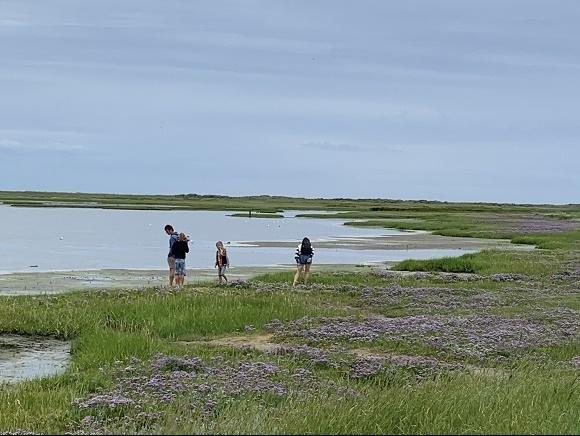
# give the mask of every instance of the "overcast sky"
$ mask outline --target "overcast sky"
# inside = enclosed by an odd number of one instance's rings
[[[356,197],[548,203],[580,203],[580,1],[544,0],[305,1],[82,0],[0,0],[0,190],[39,190],[132,193],[267,194],[314,197]]]

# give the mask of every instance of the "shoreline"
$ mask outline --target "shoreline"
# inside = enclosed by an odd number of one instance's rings
[[[0,275],[0,296],[53,295],[76,291],[121,288],[139,289],[168,286],[168,270],[102,269],[99,270],[55,271],[47,272],[26,272],[12,273]],[[291,264],[285,265],[233,267],[226,272],[229,281],[246,280],[258,275],[279,272],[294,272],[295,266]],[[217,280],[217,269],[201,268],[189,269],[184,284],[209,283]],[[317,271],[357,271],[374,268],[372,265],[328,264],[320,264],[315,266]],[[379,265],[386,267],[390,263],[386,262]]]
[[[363,250],[411,250],[434,249],[473,249],[477,250],[490,249],[534,250],[536,246],[524,244],[515,244],[506,239],[491,239],[443,236],[436,235],[431,232],[420,230],[404,231],[405,234],[363,237],[341,237],[325,241],[312,242],[315,248]],[[239,241],[237,242],[258,247],[295,248],[297,243],[293,241]]]
[[[164,269],[105,269],[94,269],[46,271],[4,272],[0,274],[0,296],[56,294],[80,290],[107,288],[144,288],[156,286],[166,286],[168,282],[168,271]],[[363,250],[382,250],[465,249],[535,250],[534,246],[514,244],[507,240],[497,239],[483,239],[439,236],[425,231],[414,231],[399,235],[364,237],[345,237],[316,243],[315,248]],[[294,271],[294,263],[257,266],[237,266],[229,269],[227,275],[229,280],[246,280],[257,275],[275,272]],[[359,271],[364,268],[390,268],[396,261],[383,260],[375,262],[362,262],[358,264],[315,264],[315,271]],[[217,270],[213,268],[188,268],[187,284],[209,282],[217,279]],[[258,247],[295,248],[296,242],[272,241],[243,241]]]

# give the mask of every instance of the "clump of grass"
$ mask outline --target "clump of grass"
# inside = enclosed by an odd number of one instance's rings
[[[233,217],[255,218],[284,218],[283,214],[274,213],[258,212],[253,212],[249,213],[236,213],[229,215]]]
[[[353,272],[321,272],[313,271],[309,276],[308,283],[314,285],[321,285],[336,286],[351,285],[360,286],[379,285],[385,282],[382,278],[374,274],[366,272],[357,273]],[[294,274],[293,270],[288,272],[282,272],[270,273],[259,275],[250,280],[251,283],[255,283],[292,284]]]
[[[557,273],[560,269],[561,263],[557,256],[534,251],[524,252],[518,252],[494,250],[485,250],[478,253],[471,253],[456,257],[448,257],[426,260],[405,260],[396,264],[393,269],[411,271],[434,271],[445,272],[486,274],[503,273],[512,273],[528,275],[547,275]]]
[[[186,427],[192,432],[227,434],[477,434],[561,434],[578,433],[577,412],[580,402],[575,392],[576,378],[572,370],[557,370],[560,377],[550,377],[547,382],[535,383],[530,380],[541,380],[551,371],[540,366],[523,364],[507,378],[466,372],[436,377],[415,385],[400,382],[401,375],[395,374],[379,383],[363,382],[346,385],[356,389],[355,395],[324,395],[309,397],[295,395],[275,405],[263,404],[248,400],[237,402],[222,411],[213,423],[197,420]],[[164,423],[162,428],[182,429],[178,414]]]

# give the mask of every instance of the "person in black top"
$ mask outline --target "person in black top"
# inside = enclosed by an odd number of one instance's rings
[[[293,282],[293,286],[295,286],[302,272],[304,275],[304,283],[306,286],[307,283],[311,265],[312,265],[312,259],[314,254],[314,250],[309,239],[310,238],[305,237],[296,249],[295,256],[297,267]]]
[[[190,252],[189,251],[188,242],[188,238],[184,233],[180,233],[178,237],[177,241],[175,241],[171,247],[171,253],[175,260],[175,282],[178,287],[183,286],[186,273],[185,264],[186,253]]]

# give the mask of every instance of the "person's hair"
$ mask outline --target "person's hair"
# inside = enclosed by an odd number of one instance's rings
[[[225,250],[224,246],[222,242],[223,241],[217,241],[216,244],[216,246],[219,252],[224,252]]]
[[[301,248],[300,252],[303,254],[304,254],[308,255],[312,253],[312,250],[310,240],[306,237],[302,239]]]
[[[187,236],[183,233],[180,233],[178,239],[180,241],[186,241],[188,240]]]
[[[169,231],[173,232],[174,230],[173,226],[169,224],[168,224],[166,225],[165,225],[164,229],[166,230],[164,231]]]

